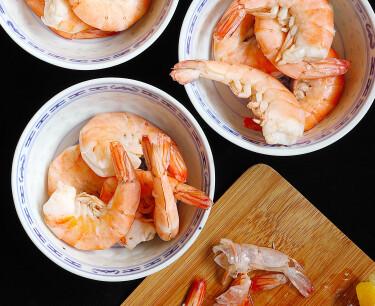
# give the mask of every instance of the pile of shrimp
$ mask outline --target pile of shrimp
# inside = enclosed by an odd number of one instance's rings
[[[144,16],[149,7],[151,0],[130,0],[126,1],[120,0],[113,1],[97,0],[24,0],[28,5],[41,20],[47,26],[54,32],[62,37],[69,39],[86,39],[97,38],[115,35],[119,32],[127,29]]]
[[[234,279],[230,285],[229,289],[216,298],[216,305],[254,305],[251,298],[250,291],[257,291],[270,290],[280,285],[286,284],[289,280],[300,293],[303,297],[308,297],[314,290],[312,283],[303,273],[301,265],[295,260],[284,253],[273,248],[261,247],[255,245],[234,243],[232,240],[224,238],[220,242],[221,244],[213,247],[213,251],[215,255],[214,261],[225,270],[222,281],[222,285],[225,285],[230,277]],[[206,283],[205,279],[196,279],[192,285],[186,300],[185,306],[192,305],[200,306],[203,302],[206,290]],[[258,275],[250,278],[248,273],[256,270],[269,271],[271,274]]]
[[[248,107],[256,117],[244,117],[244,126],[262,132],[267,143],[273,145],[294,145],[304,133],[314,127],[336,106],[345,85],[344,75],[350,67],[351,61],[340,59],[331,47],[335,34],[332,8],[327,0],[234,0],[223,14],[214,31],[212,46],[214,60],[194,60],[181,62],[175,65],[171,75],[173,79],[181,84],[186,84],[202,77],[221,82],[229,86],[236,96],[249,99]],[[277,78],[290,78],[290,88],[285,87]]]
[[[50,197],[43,207],[46,224],[56,236],[75,248],[86,250],[99,250],[106,249],[118,243],[131,250],[140,243],[153,239],[157,234],[163,241],[169,241],[179,234],[179,215],[177,207],[177,200],[189,205],[208,210],[213,204],[210,198],[203,192],[185,183],[187,178],[187,168],[176,143],[164,132],[146,120],[134,114],[122,112],[99,114],[90,119],[80,132],[79,144],[67,148],[53,160],[48,169],[48,193]]]

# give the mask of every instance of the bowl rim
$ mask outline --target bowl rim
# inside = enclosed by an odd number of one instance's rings
[[[215,188],[215,170],[212,152],[207,138],[199,124],[190,112],[179,102],[167,93],[158,88],[146,83],[132,79],[112,77],[101,78],[93,79],[78,83],[63,90],[48,100],[32,117],[24,129],[17,144],[13,158],[11,174],[11,186],[14,205],[19,219],[24,229],[29,237],[38,249],[47,257],[62,268],[74,274],[87,278],[101,281],[114,282],[125,281],[142,278],[152,274],[170,265],[185,253],[190,246],[194,243],[204,226],[208,218],[211,208],[203,211],[203,216],[201,222],[197,225],[197,229],[184,246],[163,263],[152,269],[136,274],[119,276],[115,278],[104,275],[95,275],[89,274],[84,271],[74,269],[63,262],[59,261],[44,249],[40,243],[31,232],[21,212],[17,196],[16,180],[17,176],[17,160],[25,139],[28,135],[30,129],[44,111],[48,109],[53,103],[57,101],[63,96],[70,92],[75,91],[80,88],[95,85],[112,82],[143,87],[161,96],[179,109],[190,121],[200,136],[207,154],[210,174],[210,189],[209,196],[213,201]]]
[[[284,146],[276,146],[272,145],[263,147],[238,139],[229,132],[219,128],[215,122],[202,108],[196,98],[192,88],[193,87],[192,83],[184,85],[186,91],[192,104],[203,119],[209,126],[221,136],[238,146],[253,152],[271,156],[293,156],[305,154],[317,151],[330,145],[342,138],[354,128],[362,119],[368,111],[372,104],[375,98],[375,82],[372,86],[367,98],[363,103],[361,108],[354,118],[353,117],[349,123],[333,135],[317,143],[303,147],[296,148]],[[184,58],[184,51],[185,47],[184,42],[184,38],[189,31],[193,31],[189,27],[189,23],[198,5],[202,0],[193,0],[190,5],[188,10],[184,18],[182,26],[180,31],[178,51],[179,62],[189,59]],[[365,6],[372,24],[373,28],[375,28],[375,14],[373,9],[367,0],[358,0]]]
[[[176,10],[179,0],[169,0],[172,2],[170,8],[165,17],[163,21],[157,29],[151,35],[147,36],[147,41],[143,43],[140,47],[131,52],[124,54],[113,59],[109,61],[104,62],[90,63],[89,65],[76,62],[71,62],[59,61],[55,58],[46,56],[44,53],[37,52],[33,47],[28,44],[22,43],[22,39],[14,33],[1,17],[0,20],[0,24],[4,30],[12,39],[12,40],[24,50],[30,54],[43,61],[58,67],[74,70],[96,70],[108,68],[116,66],[126,62],[132,59],[137,56],[151,46],[160,36],[164,31],[169,24]],[[2,9],[0,4],[0,14]],[[27,6],[26,2],[23,3]],[[101,39],[99,38],[93,38],[96,39]]]

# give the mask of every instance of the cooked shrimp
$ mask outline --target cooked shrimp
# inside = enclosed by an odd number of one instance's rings
[[[260,118],[260,122],[266,142],[270,144],[274,144],[291,145],[297,142],[298,138],[302,136],[304,125],[304,113],[299,103],[291,92],[280,82],[268,74],[245,65],[236,65],[222,62],[208,61],[200,61],[187,61],[176,64],[171,74],[172,78],[181,84],[185,84],[202,77],[218,81],[230,86],[233,93],[241,98],[250,98],[250,102],[248,106],[256,116]]]
[[[237,4],[224,20],[221,21],[214,34],[219,40],[233,33],[247,13],[263,19],[275,19],[283,28],[287,35],[283,41],[276,60],[280,65],[290,63],[297,63],[303,61],[314,61],[326,58],[332,43],[335,34],[332,8],[327,0],[237,0]],[[271,35],[267,38],[274,44],[275,36]]]
[[[120,243],[124,245],[127,249],[132,249],[141,243],[152,240],[155,236],[156,230],[154,225],[154,221],[152,219],[144,218],[144,216],[138,212],[137,212],[133,223],[132,224],[130,229],[126,235],[120,239]]]
[[[79,145],[75,145],[67,148],[57,157],[54,160],[50,165],[48,171],[48,194],[50,195],[56,191],[59,181],[76,189],[77,194],[85,192],[92,195],[98,196],[104,182],[105,182],[105,178],[98,176],[83,160],[81,155]],[[117,186],[117,178],[116,181],[116,185],[115,190]]]
[[[269,274],[254,276],[256,277],[251,278],[252,283],[250,289],[253,291],[258,291],[269,290],[274,288],[280,285],[285,284],[287,283],[287,279],[284,274],[278,273],[272,273],[274,274]]]
[[[233,64],[242,64],[247,65],[273,75],[274,76],[280,76],[281,74],[264,55],[257,42],[254,31],[254,25],[255,17],[250,14],[246,14],[246,15],[232,35],[221,40],[217,39],[213,35],[213,56],[215,60],[232,63]],[[232,11],[237,1],[233,1],[221,18],[221,20],[225,19],[228,14]]]
[[[66,0],[47,0],[47,6],[45,0],[24,0],[33,11],[52,31],[61,36],[68,39],[87,39],[104,37],[116,34],[118,33],[116,32],[101,31],[88,25],[83,22],[74,14]]]
[[[155,199],[154,220],[157,233],[161,239],[167,241],[173,238],[178,234],[179,228],[179,219],[177,207],[175,199],[173,195],[172,189],[169,183],[166,169],[167,169],[169,163],[171,139],[164,134],[159,134],[156,144],[152,143],[151,142],[148,136],[142,136],[142,145],[145,156],[146,165],[150,170],[153,176],[153,191],[155,195]]]
[[[151,141],[155,141],[160,133],[167,135],[163,131],[139,116],[130,113],[122,112],[116,112],[114,113],[104,113],[94,116],[81,130],[79,140],[82,156],[86,162],[99,176],[106,177],[113,176],[114,174],[109,147],[109,143],[115,140],[120,142],[126,150],[133,164],[134,168],[138,168],[141,163],[140,157],[143,155],[141,140],[143,135],[148,135]],[[169,173],[175,178],[181,182],[186,181],[187,175],[187,169],[181,154],[175,142],[171,142],[171,157],[168,169]]]
[[[294,80],[291,85],[292,90],[297,99],[301,103],[301,107],[304,109],[305,115],[305,131],[309,130],[322,120],[336,106],[345,85],[345,80],[343,75],[333,77],[314,80]],[[338,56],[332,48],[328,56],[330,58],[337,58]]]
[[[79,249],[88,250],[96,250],[109,248],[127,234],[133,222],[139,202],[141,191],[140,183],[137,179],[131,163],[123,147],[117,142],[111,142],[111,152],[117,178],[119,182],[114,195],[108,205],[99,200],[97,197],[85,193],[77,194],[75,188],[60,182],[57,189],[51,196],[49,200],[44,204],[43,209],[47,225],[58,238]]]
[[[185,302],[182,306],[198,306],[202,305],[204,297],[205,297],[206,289],[206,283],[205,279],[201,278],[194,280],[194,281],[190,289]]]
[[[110,1],[104,0],[68,0],[75,14],[82,20],[93,27],[98,28],[104,31],[121,31],[127,29],[142,17],[148,10],[151,0],[114,0]]]
[[[216,299],[216,305],[233,305],[246,306],[250,305],[250,297],[249,292],[252,282],[249,276],[245,273],[240,273],[237,277],[232,283],[229,289],[218,297]]]
[[[282,26],[278,23],[276,19],[266,19],[256,18],[254,29],[257,40],[264,54],[273,65],[284,74],[294,79],[316,79],[345,74],[350,67],[351,61],[334,58],[328,55],[327,58],[316,61],[310,61],[304,60],[297,63],[287,63],[277,62],[278,54],[283,42],[286,38],[286,34],[283,30]],[[275,39],[270,40],[270,36]]]
[[[270,248],[257,246],[248,244],[237,244],[228,239],[221,239],[221,245],[214,246],[213,250],[215,254],[221,253],[214,258],[216,263],[225,269],[224,280],[228,275],[235,279],[239,273],[247,273],[254,270],[263,270],[275,272],[280,272],[284,274],[298,290],[302,295],[306,297],[314,291],[311,281],[302,273],[302,267],[293,259],[283,252]],[[289,266],[292,263],[294,267]]]

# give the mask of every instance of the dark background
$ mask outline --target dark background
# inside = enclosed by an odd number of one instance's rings
[[[257,154],[238,147],[221,137],[202,120],[190,101],[183,86],[173,82],[169,76],[170,69],[178,60],[178,42],[180,28],[191,1],[181,0],[173,17],[167,28],[154,44],[137,57],[116,67],[94,71],[75,71],[57,67],[37,59],[18,46],[1,27],[0,31],[1,43],[0,54],[2,70],[1,96],[2,108],[2,130],[1,163],[3,189],[2,220],[2,272],[2,278],[7,285],[2,287],[2,300],[10,304],[39,305],[43,304],[60,305],[120,305],[142,280],[114,283],[108,283],[86,279],[66,271],[58,266],[41,253],[28,237],[17,216],[12,199],[10,178],[13,154],[19,138],[28,121],[43,104],[56,94],[74,84],[94,78],[107,77],[120,77],[134,79],[148,83],[170,94],[180,102],[192,113],[206,134],[213,153],[216,175],[215,201],[250,167],[259,163],[264,163],[275,169],[313,204],[370,257],[375,261],[375,184],[373,179],[375,171],[375,139],[374,135],[375,111],[374,105],[359,124],[343,138],[328,147],[306,155],[289,157],[275,157]]]

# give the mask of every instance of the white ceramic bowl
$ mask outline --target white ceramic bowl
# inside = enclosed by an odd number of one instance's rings
[[[227,86],[220,83],[205,79],[200,79],[185,86],[188,96],[199,113],[208,124],[223,137],[237,145],[254,152],[270,155],[285,156],[302,154],[314,151],[330,145],[348,133],[363,117],[370,107],[375,97],[374,79],[375,59],[375,38],[374,27],[375,15],[369,3],[365,0],[330,0],[334,10],[336,33],[333,46],[341,58],[352,60],[352,66],[345,76],[346,80],[346,86],[339,102],[335,109],[321,122],[311,130],[305,133],[303,137],[294,145],[288,147],[284,146],[273,146],[266,143],[261,132],[257,132],[244,127],[242,117],[250,116],[251,112],[246,106],[248,100],[236,98]],[[179,61],[199,59],[212,59],[211,40],[214,29],[221,16],[233,0],[193,0],[184,20],[179,39]]]
[[[45,255],[66,270],[85,277],[105,281],[121,281],[142,278],[167,266],[177,259],[190,247],[201,231],[209,215],[209,210],[198,209],[181,203],[179,207],[180,221],[180,231],[176,239],[166,242],[158,238],[139,245],[131,251],[125,248],[117,246],[102,251],[84,251],[73,248],[59,239],[50,231],[45,222],[42,207],[48,198],[47,191],[47,170],[52,160],[66,148],[77,143],[80,129],[92,116],[103,112],[126,111],[139,115],[168,133],[177,143],[183,155],[189,171],[188,183],[202,190],[213,199],[214,191],[215,173],[211,150],[203,131],[190,113],[176,100],[159,89],[144,83],[128,79],[114,78],[105,78],[87,81],[68,88],[49,100],[34,116],[25,129],[20,139],[15,152],[12,169],[12,189],[16,210],[23,226],[30,238]]]
[[[0,0],[0,24],[13,40],[25,50],[40,59],[49,63],[65,68],[81,70],[90,70],[111,67],[127,61],[138,55],[151,45],[161,34],[167,26],[173,15],[179,0],[168,0],[152,1],[147,13],[136,23],[130,28],[114,36],[104,38],[77,40],[69,40],[61,37],[54,33],[46,26],[42,22],[33,12],[28,6],[24,0]]]

